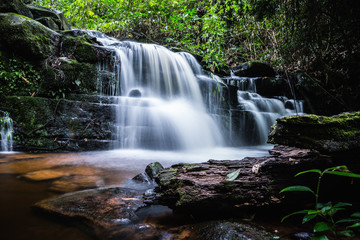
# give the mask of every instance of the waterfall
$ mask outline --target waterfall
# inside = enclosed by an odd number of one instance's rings
[[[0,117],[0,125],[1,145],[1,151],[8,152],[12,151],[13,149],[13,122],[9,115],[9,113],[5,112],[0,112],[1,116]]]
[[[303,114],[303,105],[302,101],[292,100],[294,99],[288,99],[284,96],[271,98],[266,98],[256,93],[256,87],[255,80],[258,78],[237,78],[237,80],[241,80],[238,85],[237,97],[238,99],[238,109],[232,113],[237,114],[242,124],[237,124],[238,130],[232,130],[234,131],[238,131],[238,141],[245,145],[250,145],[265,144],[267,140],[270,128],[277,118],[289,115],[299,114]]]
[[[111,49],[114,54],[111,60],[99,64],[99,72],[104,73],[98,83],[98,88],[101,95],[115,96],[116,119],[114,129],[114,148],[144,148],[148,149],[183,150],[215,147],[224,145],[222,133],[215,120],[207,111],[207,107],[203,101],[203,96],[198,81],[198,75],[201,75],[201,69],[196,61],[191,62],[190,56],[184,53],[175,53],[160,45],[139,43],[128,41],[119,41],[96,32],[89,32],[107,48]]]
[[[117,40],[95,31],[86,31],[89,35],[93,37],[112,53],[112,57],[102,61],[98,65],[99,76],[97,86],[99,93],[103,96],[111,96],[114,101],[115,114],[116,118],[113,130],[114,149],[150,149],[175,150],[204,149],[225,146],[237,146],[260,145],[266,144],[267,139],[270,128],[277,118],[288,115],[302,113],[302,105],[301,101],[290,100],[285,97],[265,98],[256,93],[256,78],[240,78],[232,75],[225,84],[223,79],[205,72],[192,54],[182,52],[176,53],[160,45]],[[230,91],[227,85],[233,85],[237,88]]]

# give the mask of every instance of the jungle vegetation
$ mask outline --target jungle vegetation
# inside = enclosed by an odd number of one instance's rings
[[[303,76],[299,80],[310,87],[315,86],[319,87],[329,96],[342,106],[343,110],[360,110],[359,90],[360,60],[360,8],[356,0],[194,0],[42,0],[36,0],[32,3],[63,11],[74,28],[92,29],[98,30],[121,39],[131,39],[161,44],[173,49],[187,51],[201,57],[204,67],[219,73],[225,73],[230,68],[242,63],[250,61],[260,61],[269,63],[282,72],[301,72]]]

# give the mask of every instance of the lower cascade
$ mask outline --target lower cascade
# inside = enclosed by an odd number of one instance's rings
[[[13,150],[13,122],[8,113],[0,111],[0,125],[1,145],[1,151],[5,152],[9,152]]]
[[[113,53],[109,59],[98,64],[99,76],[97,86],[99,93],[103,96],[111,96],[114,101],[116,119],[113,130],[114,149],[139,149],[183,150],[200,149],[227,146],[258,145],[265,144],[270,127],[274,122],[276,118],[293,113],[285,108],[285,102],[277,99],[266,99],[257,94],[255,89],[238,89],[238,106],[232,107],[225,103],[229,96],[226,84],[219,77],[207,75],[192,55],[183,52],[177,53],[159,45],[116,40],[94,30],[86,32],[94,38]]]

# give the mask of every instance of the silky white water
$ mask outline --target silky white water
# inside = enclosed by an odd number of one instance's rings
[[[281,98],[264,98],[256,93],[256,85],[253,79],[247,79],[238,86],[236,107],[225,106],[227,87],[219,77],[207,75],[195,58],[189,53],[175,53],[162,46],[157,45],[116,40],[96,31],[89,31],[88,34],[94,37],[113,53],[111,58],[99,63],[99,73],[103,73],[98,82],[98,90],[101,95],[112,96],[116,99],[115,106],[115,122],[113,129],[113,149],[182,150],[186,151],[231,146],[249,146],[266,144],[268,134],[271,126],[277,118],[288,115],[302,113],[302,107],[300,102]]]
[[[151,149],[174,150],[186,150],[207,148],[223,146],[224,142],[223,136],[217,123],[207,112],[196,76],[191,65],[188,61],[189,57],[184,53],[175,53],[159,45],[130,42],[126,41],[122,42],[92,32],[106,47],[112,49],[114,54],[110,64],[100,64],[99,70],[111,72],[112,79],[106,84],[101,80],[98,85],[101,94],[106,95],[117,96],[116,109],[116,119],[114,129],[114,149]],[[199,72],[201,71],[200,67],[196,66]]]
[[[2,114],[0,114],[4,116],[0,116],[0,125],[1,145],[1,151],[4,152],[9,152],[13,151],[13,120],[12,120],[7,112],[6,112]]]

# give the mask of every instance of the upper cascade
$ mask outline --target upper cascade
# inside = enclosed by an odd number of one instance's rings
[[[118,97],[116,109],[115,140],[115,148],[183,149],[194,149],[220,146],[224,145],[222,133],[217,123],[207,112],[197,77],[202,71],[200,66],[190,54],[173,52],[163,46],[127,41],[119,41],[94,31],[88,32],[106,47],[113,51],[113,58],[99,64],[99,71],[103,73],[103,77],[98,81],[99,94]]]

